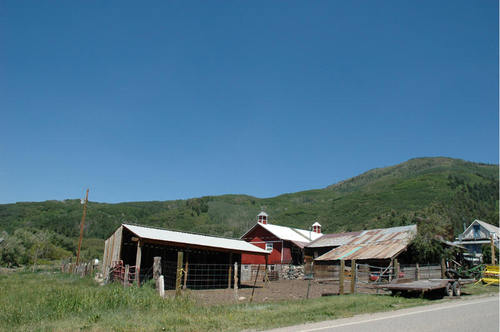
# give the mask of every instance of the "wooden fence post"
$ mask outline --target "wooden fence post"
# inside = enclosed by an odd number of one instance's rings
[[[351,290],[350,288],[351,294],[354,294],[355,292],[356,280],[357,278],[356,263],[355,259],[352,259],[351,262]]]
[[[395,275],[395,279],[398,279],[399,278],[400,270],[400,265],[397,259],[394,260]]]
[[[157,256],[155,258],[154,256],[153,269],[153,278],[156,282],[162,273],[161,268],[161,257]]]
[[[161,257],[157,256],[155,258],[154,256],[153,267],[153,278],[155,281],[155,286],[158,291],[159,288],[159,278],[162,272],[161,269]]]
[[[265,258],[265,263],[264,280],[265,284],[263,285],[268,286],[270,281],[269,282],[268,271],[268,255],[266,255]]]
[[[442,257],[441,262],[441,277],[443,280],[446,276],[446,268],[445,259],[446,258]]]
[[[129,284],[128,285],[129,277],[129,267],[128,263],[125,267],[124,279],[123,280],[123,284],[126,288]]]
[[[415,270],[415,280],[418,281],[420,276],[419,277],[419,272],[420,268],[419,267],[419,263],[416,263]]]
[[[342,295],[344,294],[344,276],[345,264],[344,260],[341,259],[340,262],[339,279],[339,294]]]
[[[186,259],[184,271],[184,276],[183,289],[186,289],[187,287],[187,281],[189,265],[189,252],[187,252],[186,255]]]
[[[140,238],[137,242],[136,262],[136,278],[137,286],[140,286],[140,269],[142,254],[142,244]]]
[[[231,253],[230,252],[229,259],[228,276],[228,287],[226,288],[230,289],[231,288],[232,276],[232,258],[233,254]]]
[[[238,301],[238,264],[236,261],[234,264],[234,296],[236,301]]]
[[[181,291],[181,283],[182,271],[183,257],[183,253],[184,252],[180,251],[178,253],[177,263],[176,280],[176,297],[180,295]]]

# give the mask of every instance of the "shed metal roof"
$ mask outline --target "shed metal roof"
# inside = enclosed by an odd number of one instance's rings
[[[362,233],[362,230],[357,232],[336,233],[330,234],[325,234],[321,237],[315,240],[305,247],[309,248],[332,247],[337,247],[345,244],[350,241],[354,237]]]
[[[326,261],[342,259],[348,260],[351,259],[385,259],[394,257],[407,247],[409,243],[416,234],[416,225],[405,226],[382,229],[366,230],[346,241],[346,243],[314,259],[318,261]]]
[[[268,254],[270,253],[254,245],[242,240],[218,237],[174,231],[126,224],[122,225],[140,238],[160,241],[174,243],[202,246],[217,249],[222,249],[255,254]]]

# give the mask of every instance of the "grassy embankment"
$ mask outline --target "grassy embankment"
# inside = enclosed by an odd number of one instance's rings
[[[17,272],[0,275],[0,330],[33,331],[76,330],[101,331],[113,330],[117,331],[148,330],[173,331],[237,331],[247,329],[262,329],[351,316],[356,314],[397,309],[430,303],[427,299],[368,295],[360,295],[293,301],[284,301],[272,303],[210,306],[202,305],[187,297],[176,299],[160,299],[152,288],[147,286],[140,288],[134,287],[124,288],[118,285],[97,286],[93,280],[53,272],[33,273]],[[485,292],[498,291],[498,286],[475,286],[473,292],[477,294]]]

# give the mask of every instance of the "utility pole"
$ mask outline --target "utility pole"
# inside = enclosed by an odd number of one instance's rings
[[[88,197],[89,189],[86,190],[86,195],[84,203],[83,212],[80,228],[80,234],[78,248],[76,262],[77,267],[79,263],[80,252],[83,236],[84,223],[86,215],[86,210],[88,201]]]

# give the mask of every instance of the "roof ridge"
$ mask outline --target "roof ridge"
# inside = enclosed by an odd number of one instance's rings
[[[301,233],[300,234],[299,230],[302,231],[306,231],[307,233],[307,230],[304,230],[296,228],[288,227],[298,234],[310,242],[312,241],[312,236],[309,238],[308,238]],[[310,232],[312,232],[311,230]]]

